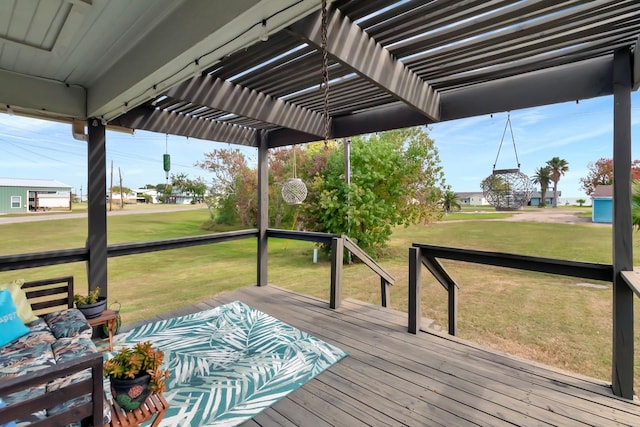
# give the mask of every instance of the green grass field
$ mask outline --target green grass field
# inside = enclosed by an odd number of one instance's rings
[[[593,283],[607,288],[579,286],[580,280],[558,276],[444,261],[445,266],[460,286],[458,313],[459,336],[516,355],[610,381],[611,359],[611,288],[609,284]],[[249,239],[210,245],[109,259],[109,303],[120,302],[124,323],[195,303],[218,293],[256,284],[256,240]],[[382,265],[396,277],[397,282],[390,293],[393,308],[407,311],[407,249],[412,242],[605,263],[611,263],[611,228],[588,225],[490,221],[475,220],[462,222],[448,221],[430,225],[395,229]],[[312,263],[313,247],[311,243],[270,239],[269,244],[269,283],[328,300],[330,275],[329,260],[321,256],[318,263]],[[206,209],[108,217],[109,244],[158,239],[208,233],[200,227],[209,219]],[[2,225],[1,254],[12,254],[82,247],[86,239],[87,219],[70,219]],[[344,296],[376,303],[380,301],[378,277],[361,264],[345,265],[344,278]],[[65,275],[74,275],[77,290],[84,292],[87,288],[85,263],[63,265],[0,273],[0,281],[22,278],[29,280]],[[446,292],[423,270],[423,315],[446,327]],[[640,354],[640,316],[636,314],[636,353]],[[640,363],[636,362],[635,384],[640,384]],[[634,232],[634,246],[638,247],[640,235]],[[635,264],[640,265],[640,253],[635,252]]]

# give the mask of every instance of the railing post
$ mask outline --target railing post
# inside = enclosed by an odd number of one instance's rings
[[[420,330],[421,317],[421,299],[420,284],[421,262],[420,263],[421,252],[420,248],[410,247],[409,250],[409,266],[408,279],[409,283],[408,300],[408,312],[409,317],[408,324],[408,332],[415,334]]]
[[[634,294],[621,275],[621,271],[633,271],[633,234],[631,210],[632,206],[630,169],[632,153],[631,122],[631,95],[632,77],[631,54],[628,48],[614,52],[613,65],[614,108],[613,121],[613,239],[613,312],[612,387],[614,394],[629,399],[633,399],[634,365]]]
[[[258,228],[257,251],[257,286],[266,286],[268,283],[268,240],[267,236],[268,220],[269,191],[268,176],[268,143],[267,134],[263,132],[257,132],[256,136],[258,147]]]
[[[381,306],[384,307],[388,307],[388,306],[390,299],[390,295],[389,284],[385,279],[381,277],[380,279],[381,283]]]
[[[332,239],[332,250],[331,273],[330,308],[335,309],[341,306],[342,292],[343,261],[344,247],[344,241],[342,237]]]
[[[448,334],[455,336],[456,334],[457,320],[457,286],[454,284],[450,284],[448,288]]]

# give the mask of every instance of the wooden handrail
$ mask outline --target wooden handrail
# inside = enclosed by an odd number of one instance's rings
[[[409,251],[409,322],[408,329],[410,333],[417,333],[420,328],[421,311],[420,300],[420,266],[425,265],[434,276],[448,292],[449,300],[448,306],[449,334],[455,335],[456,329],[456,291],[458,286],[438,261],[439,258],[488,265],[589,279],[607,281],[611,282],[613,278],[613,265],[573,261],[475,250],[437,246],[413,243]],[[621,273],[625,281],[640,298],[640,272],[637,276],[632,271]]]
[[[640,298],[640,271],[634,271],[621,271],[621,275],[623,279],[634,293]]]
[[[594,263],[547,258],[496,252],[437,246],[415,243],[411,245],[421,249],[421,253],[430,257],[462,261],[488,265],[569,276],[595,280],[609,281],[613,280],[613,266],[609,264]]]
[[[358,246],[347,236],[343,236],[345,248],[351,252],[355,256],[359,259],[368,267],[377,274],[388,283],[392,285],[395,283],[395,278],[385,270],[363,250]]]
[[[257,229],[248,229],[227,232],[150,241],[116,244],[107,246],[107,257],[114,257],[195,246],[253,237],[257,237],[258,233]],[[88,261],[88,248],[76,248],[72,249],[0,256],[0,272],[76,262]]]
[[[341,238],[341,235],[328,233],[289,230],[273,229],[269,228],[266,235],[270,238],[278,238],[294,240],[313,242],[331,245],[333,238]]]

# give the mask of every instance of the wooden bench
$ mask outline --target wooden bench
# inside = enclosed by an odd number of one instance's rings
[[[40,410],[48,408],[68,401],[74,398],[88,395],[92,396],[88,402],[68,408],[48,417],[42,425],[64,425],[90,417],[93,425],[98,426],[103,423],[103,404],[104,400],[103,377],[103,361],[102,354],[98,352],[82,355],[73,361],[60,363],[45,369],[22,376],[0,380],[0,396],[5,396],[17,392],[23,391],[87,369],[91,370],[91,376],[86,379],[60,388],[42,395],[25,399],[18,403],[0,409],[0,425],[22,418]],[[67,308],[73,308],[73,276],[25,282],[22,287],[35,314],[41,315]]]

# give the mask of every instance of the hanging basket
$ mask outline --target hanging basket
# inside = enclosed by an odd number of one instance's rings
[[[529,177],[518,169],[508,169],[494,170],[493,173],[482,181],[482,185],[483,194],[487,201],[498,210],[518,210],[529,203],[533,189],[533,185]]]
[[[292,205],[297,205],[302,203],[306,198],[307,194],[307,190],[306,186],[303,181],[299,178],[291,178],[283,185],[281,193],[284,200],[287,204]]]
[[[533,184],[530,178],[525,174],[520,171],[520,164],[518,158],[514,135],[512,127],[509,112],[493,167],[493,172],[481,182],[481,186],[485,199],[498,210],[518,210],[529,203],[533,189]],[[510,131],[517,167],[513,169],[495,169],[507,129],[511,130]]]

